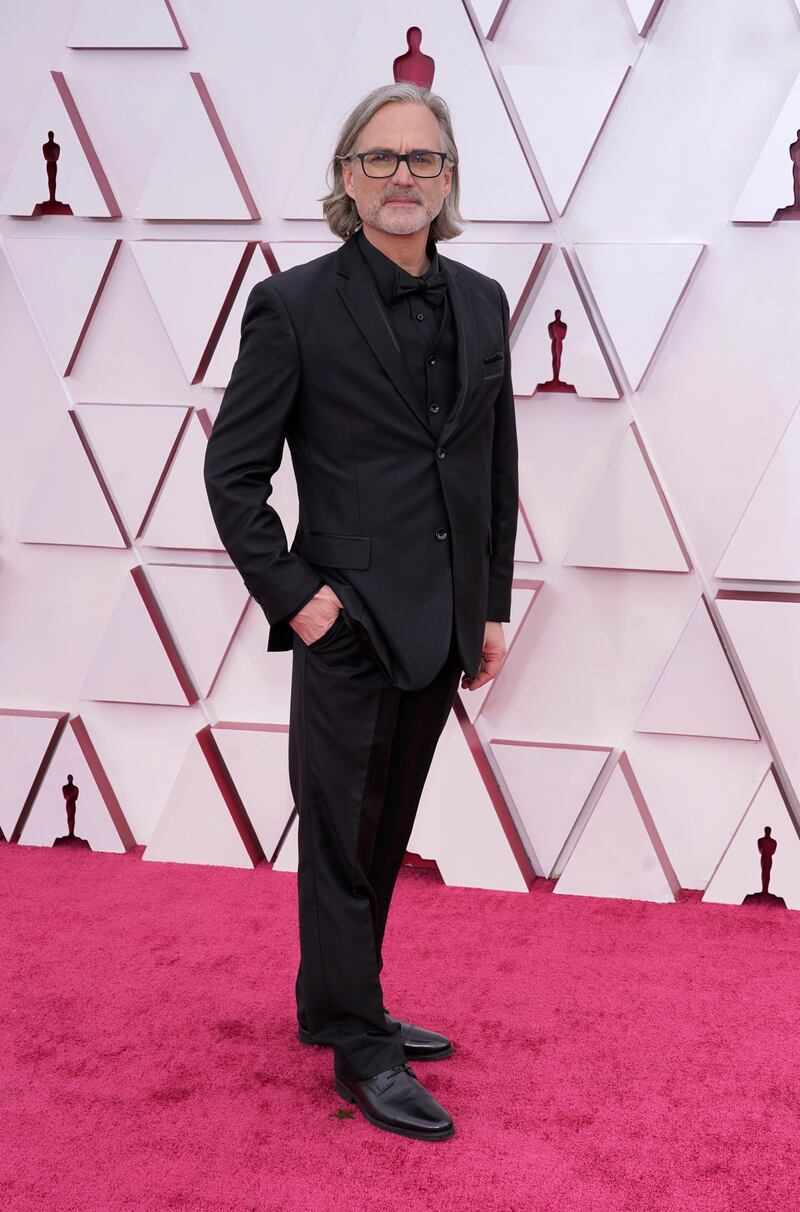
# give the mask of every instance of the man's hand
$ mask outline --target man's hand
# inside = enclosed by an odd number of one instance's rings
[[[290,617],[289,623],[305,644],[311,643],[322,636],[334,622],[343,605],[331,586],[324,583],[302,609]]]
[[[461,681],[461,688],[473,691],[479,688],[495,677],[499,671],[506,652],[506,647],[501,623],[496,621],[486,621],[482,653],[478,674],[471,678],[465,675]]]

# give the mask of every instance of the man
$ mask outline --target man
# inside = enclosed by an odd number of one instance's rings
[[[436,1060],[453,1053],[447,1036],[394,1018],[382,1004],[381,948],[390,901],[433,754],[459,686],[474,691],[496,675],[506,651],[501,622],[509,620],[518,501],[516,436],[505,293],[496,281],[437,254],[436,240],[459,234],[457,154],[447,105],[427,89],[403,82],[376,89],[361,101],[342,127],[332,165],[333,186],[323,202],[327,222],[344,243],[333,252],[259,282],[249,295],[242,322],[240,351],[208,444],[204,471],[209,500],[221,539],[270,624],[268,649],[293,649],[288,771],[299,819],[298,901],[301,962],[295,984],[300,1041],[333,1046],[335,1089],[379,1128],[420,1139],[440,1140],[454,1133],[453,1119],[418,1079],[408,1061]],[[290,549],[277,512],[266,502],[287,441],[298,489],[299,521]]]

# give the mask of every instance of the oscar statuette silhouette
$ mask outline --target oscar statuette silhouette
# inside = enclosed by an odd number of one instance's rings
[[[761,857],[761,888],[759,892],[746,895],[742,904],[763,904],[778,908],[786,908],[785,899],[769,892],[769,886],[773,855],[777,849],[777,842],[771,835],[771,826],[764,826],[764,836],[756,840]]]
[[[420,48],[422,35],[419,27],[413,26],[408,29],[406,35],[408,50],[393,61],[393,73],[395,82],[407,81],[429,89],[432,87],[435,68],[435,60],[422,52]]]
[[[57,201],[55,196],[56,188],[57,164],[60,153],[60,145],[54,141],[54,133],[51,129],[48,133],[48,141],[41,146],[46,165],[49,194],[48,200],[36,204],[32,212],[32,216],[43,215],[72,215],[73,211],[67,203]]]
[[[792,164],[793,180],[793,203],[775,210],[773,220],[785,220],[800,219],[800,130],[798,130],[795,140],[789,146],[789,157]]]
[[[555,309],[555,319],[548,324],[548,333],[551,339],[552,373],[551,380],[537,384],[534,392],[549,392],[576,393],[574,385],[561,380],[560,375],[562,352],[568,326],[561,318],[561,309]]]
[[[91,849],[88,840],[78,837],[74,831],[76,811],[76,803],[79,793],[79,788],[73,782],[73,774],[67,774],[67,782],[62,787],[62,792],[65,801],[68,825],[68,834],[55,839],[53,846],[67,846]]]

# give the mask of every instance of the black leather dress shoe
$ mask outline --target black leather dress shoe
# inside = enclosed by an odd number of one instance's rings
[[[389,1025],[399,1022],[406,1060],[416,1061],[437,1060],[451,1055],[454,1047],[447,1037],[439,1033],[397,1020],[387,1012],[386,1020]],[[305,1044],[319,1044],[307,1030],[299,1025],[298,1030],[298,1039]]]
[[[335,1076],[335,1088],[342,1098],[357,1105],[369,1122],[384,1130],[423,1140],[442,1140],[455,1134],[455,1126],[450,1115],[424,1087],[408,1064],[404,1062],[367,1079],[351,1082]]]

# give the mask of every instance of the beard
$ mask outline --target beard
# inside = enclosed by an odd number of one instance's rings
[[[410,234],[419,230],[433,221],[441,209],[441,204],[431,203],[418,193],[387,192],[385,197],[365,202],[359,210],[361,220],[388,234]],[[399,205],[386,199],[405,197],[411,205]]]

